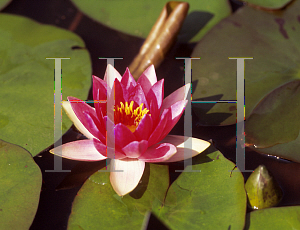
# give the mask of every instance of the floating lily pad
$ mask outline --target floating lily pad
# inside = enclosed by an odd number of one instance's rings
[[[248,0],[243,2],[250,3],[252,5],[258,6],[261,7],[268,9],[279,9],[283,7],[288,4],[292,0]]]
[[[299,135],[300,123],[299,117],[300,107],[299,100],[300,70],[300,20],[300,1],[296,1],[281,13],[269,13],[248,7],[244,7],[231,16],[225,19],[219,24],[206,36],[201,40],[191,56],[200,56],[201,60],[193,61],[193,80],[197,85],[193,92],[193,100],[236,100],[236,80],[237,60],[228,60],[228,57],[253,57],[253,60],[245,60],[245,113],[246,119],[245,128],[247,145],[269,153],[265,148],[289,143],[289,152],[285,150],[278,155],[290,159],[296,157],[290,155],[295,153],[297,149],[294,142]],[[220,103],[206,105],[198,104],[193,107],[199,118],[199,123],[211,125],[228,125],[236,123],[236,105],[231,103]]]
[[[54,60],[46,60],[46,58],[61,57],[70,58],[70,60],[62,60],[62,97],[65,101],[68,95],[86,99],[91,82],[91,65],[89,54],[85,48],[82,40],[76,35],[68,31],[52,26],[40,24],[24,17],[10,15],[8,14],[0,14],[0,21],[0,64],[0,138],[11,143],[17,144],[28,150],[34,156],[54,142]],[[63,133],[70,127],[71,122],[63,112],[62,122],[62,129]]]
[[[35,163],[31,155],[27,151],[20,147],[0,140],[0,159],[1,157],[0,166],[0,224],[1,222],[0,229],[3,230],[12,229],[25,230],[29,229],[34,218],[38,206],[42,179],[42,175],[40,169]]]
[[[0,10],[1,10],[7,6],[11,1],[12,0],[0,0]]]
[[[109,172],[103,172],[99,171],[94,174],[87,180],[78,193],[74,201],[71,214],[69,218],[68,227],[69,230],[76,229],[131,229],[141,229],[146,212],[155,207],[158,207],[162,205],[169,183],[169,179],[168,166],[164,165],[146,164],[145,172],[138,187],[131,193],[122,197],[118,196],[113,189],[110,183],[109,176]]]
[[[201,170],[201,172],[183,172],[168,190],[164,206],[158,209],[154,209],[154,213],[172,230],[191,229],[195,230],[200,229],[212,230],[219,229],[243,229],[245,219],[246,207],[246,196],[244,188],[244,180],[242,174],[237,170],[231,171],[236,166],[224,157],[220,152],[215,150],[214,147],[211,147],[193,159],[192,170]],[[191,169],[190,165],[184,170]]]
[[[83,12],[90,17],[105,25],[132,35],[146,38],[164,6],[168,1],[155,0],[149,1],[135,1],[113,0],[115,1],[95,0],[84,1],[78,0],[72,0],[73,3]],[[193,40],[190,41],[197,41],[209,30],[222,19],[230,15],[231,11],[230,5],[227,0],[217,0],[213,1],[197,0],[189,0],[190,7],[188,15],[186,20],[178,37],[183,41]]]
[[[287,207],[271,208],[260,210],[254,211],[248,214],[247,215],[247,222],[245,228],[245,230],[255,230],[259,229],[270,230],[289,230],[300,229],[300,218],[299,220],[300,212],[300,206],[293,206],[291,207]]]

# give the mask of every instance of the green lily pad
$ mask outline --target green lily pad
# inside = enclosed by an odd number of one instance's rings
[[[198,84],[193,91],[193,100],[236,100],[236,74],[237,64],[236,60],[228,60],[228,57],[253,57],[253,60],[245,60],[245,111],[246,121],[245,125],[246,139],[248,145],[260,150],[271,153],[264,149],[285,143],[289,143],[289,148],[295,151],[297,146],[291,142],[299,136],[300,122],[297,118],[300,111],[300,104],[298,103],[300,78],[300,45],[298,41],[300,37],[300,1],[296,1],[280,14],[270,13],[253,9],[249,7],[244,7],[231,16],[225,19],[213,29],[206,37],[201,40],[191,56],[200,56],[201,60],[193,62],[193,80]],[[236,105],[231,103],[221,103],[205,105],[199,103],[193,107],[199,118],[199,123],[211,125],[229,125],[236,123]],[[280,156],[290,159],[290,153],[283,151]]]
[[[12,0],[0,0],[0,10],[1,10],[7,6]]]
[[[262,7],[268,9],[279,9],[283,7],[288,4],[292,0],[247,0],[242,2],[251,3],[249,4],[257,6]]]
[[[142,181],[134,191],[123,197],[119,197],[112,188],[109,178],[109,172],[101,172],[101,170],[95,173],[87,180],[78,193],[74,201],[71,214],[69,218],[68,227],[69,230],[76,229],[121,229],[141,229],[145,214],[154,207],[158,207],[162,205],[169,183],[169,179],[168,166],[164,165],[150,164],[146,164],[145,172],[141,180]]]
[[[247,215],[247,223],[245,229],[246,230],[255,230],[259,229],[270,230],[289,230],[300,229],[300,206],[293,206],[289,207],[285,207],[271,208],[260,210],[254,211],[248,214]]]
[[[40,169],[35,163],[31,155],[27,151],[20,147],[0,140],[0,169],[1,167],[0,176],[0,229],[3,230],[11,229],[28,230],[35,216],[39,201],[40,192],[42,181],[42,175]]]
[[[207,229],[205,230],[214,229],[243,229],[245,219],[246,207],[246,194],[244,188],[244,180],[242,174],[237,170],[231,171],[236,166],[227,159],[218,151],[213,147],[211,147],[193,159],[192,170],[201,170],[201,172],[183,172],[171,186],[168,191],[165,201],[165,205],[159,209],[155,209],[154,212],[171,230],[188,229]],[[189,165],[184,171],[191,170]]]
[[[95,20],[105,25],[132,35],[146,38],[161,12],[164,6],[168,1],[155,0],[149,1],[130,1],[116,0],[112,1],[98,0],[80,1],[82,0],[72,0],[73,3],[84,13]],[[213,1],[197,0],[188,0],[190,7],[188,15],[179,34],[179,39],[182,41],[187,41],[193,39],[190,41],[198,41],[208,31],[222,19],[230,15],[231,11],[230,5],[227,0],[217,0]]]
[[[76,35],[68,31],[52,26],[46,25],[42,25],[27,18],[23,17],[6,14],[0,14],[0,21],[0,64],[0,138],[11,143],[19,145],[28,150],[34,156],[54,142],[54,90],[54,60],[46,60],[46,58],[61,57],[71,58],[68,60],[62,60],[62,97],[65,101],[67,96],[74,96],[80,98],[86,99],[91,82],[91,64],[88,51],[84,47],[83,41]],[[62,119],[62,131],[63,133],[70,127],[71,122],[63,112]]]

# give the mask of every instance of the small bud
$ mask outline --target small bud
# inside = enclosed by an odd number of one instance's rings
[[[245,187],[247,193],[248,199],[248,205],[253,209],[260,209],[267,208],[275,206],[279,203],[282,198],[283,194],[281,189],[277,182],[269,173],[267,169],[264,165],[261,165],[255,169],[246,182]]]

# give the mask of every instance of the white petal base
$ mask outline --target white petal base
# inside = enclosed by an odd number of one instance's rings
[[[113,159],[111,160],[110,175],[110,179],[112,186],[115,191],[119,196],[123,196],[129,193],[135,189],[139,182],[143,174],[145,166],[145,162],[135,159],[126,158],[121,160]],[[120,172],[116,171],[120,170]]]

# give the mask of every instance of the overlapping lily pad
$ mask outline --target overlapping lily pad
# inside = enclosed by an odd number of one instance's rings
[[[131,229],[141,229],[146,212],[152,208],[161,206],[165,196],[165,194],[169,185],[169,179],[168,166],[151,164],[146,164],[145,172],[141,180],[142,181],[133,192],[123,197],[119,197],[112,188],[109,178],[109,172],[101,172],[101,170],[92,175],[85,183],[78,193],[73,204],[72,212],[69,218],[68,228],[69,230],[76,229]]]
[[[218,151],[211,147],[193,159],[193,170],[201,170],[201,172],[183,172],[171,186],[168,191],[165,201],[165,206],[154,210],[155,214],[172,230],[187,229],[213,229],[243,229],[245,219],[246,207],[246,196],[244,188],[244,180],[242,175],[238,170],[230,171],[234,169],[234,164],[228,160]],[[192,168],[189,165],[185,170]]]
[[[279,9],[283,7],[290,2],[292,1],[290,0],[246,0],[248,1],[243,1],[245,2],[255,6],[262,7],[268,9]]]
[[[300,229],[300,218],[299,220],[300,212],[300,206],[290,206],[292,207],[287,207],[271,208],[260,210],[254,211],[248,214],[247,215],[247,223],[245,227],[245,230],[255,230],[259,229],[270,230],[279,230],[283,229],[288,230]]]
[[[83,41],[76,35],[68,31],[47,25],[42,25],[29,19],[23,17],[6,14],[0,14],[0,21],[0,105],[0,138],[11,143],[17,144],[28,150],[34,156],[54,142],[54,60],[46,60],[46,58],[61,57],[71,58],[68,60],[62,60],[62,97],[65,101],[67,96],[73,96],[86,99],[91,82],[91,64],[88,52],[85,50]],[[62,130],[64,132],[71,126],[71,121],[63,114]]]
[[[79,192],[73,204],[72,211],[69,220],[68,229],[141,229],[147,211],[151,211],[168,227],[172,230],[177,229],[220,229],[221,226],[225,229],[242,229],[244,225],[246,206],[246,196],[244,188],[244,182],[242,174],[236,170],[231,172],[234,168],[234,164],[228,160],[218,151],[211,147],[193,159],[193,170],[201,170],[201,172],[183,172],[168,190],[169,183],[168,166],[162,165],[150,164],[142,178],[142,182],[133,193],[122,198],[117,195],[112,188],[109,182],[109,174],[104,172],[97,172],[88,179]]]
[[[160,13],[164,6],[168,1],[155,0],[149,1],[132,1],[116,0],[112,1],[98,0],[80,1],[82,0],[72,0],[75,5],[83,12],[90,17],[110,27],[132,35],[145,38],[149,33],[160,14]],[[183,42],[192,39],[191,41],[197,41],[209,30],[222,19],[230,15],[231,11],[230,5],[227,0],[217,0],[213,1],[197,0],[189,0],[187,1],[190,5],[189,14],[183,26],[181,33],[180,32],[179,37]]]
[[[0,166],[0,224],[0,229],[5,230],[9,229],[28,230],[33,220],[38,206],[42,179],[42,175],[40,169],[35,163],[31,155],[27,151],[20,147],[0,140],[0,159],[1,157]]]
[[[236,100],[236,76],[237,64],[236,60],[228,60],[228,57],[253,57],[253,60],[245,60],[245,90],[246,140],[247,144],[267,153],[279,152],[277,148],[282,144],[286,145],[279,149],[284,151],[278,154],[284,158],[300,160],[297,151],[296,140],[299,134],[300,124],[299,116],[300,108],[299,100],[300,58],[300,11],[300,1],[296,1],[281,13],[269,13],[246,7],[239,10],[233,15],[227,18],[211,30],[211,32],[201,40],[191,56],[200,56],[201,60],[193,62],[193,79],[197,84],[196,89],[193,89],[193,100]],[[227,125],[236,123],[236,105],[231,103],[203,105],[198,104],[193,107],[198,115],[200,124],[219,125]]]
[[[12,0],[0,0],[0,10],[1,10],[7,6],[11,1]]]

